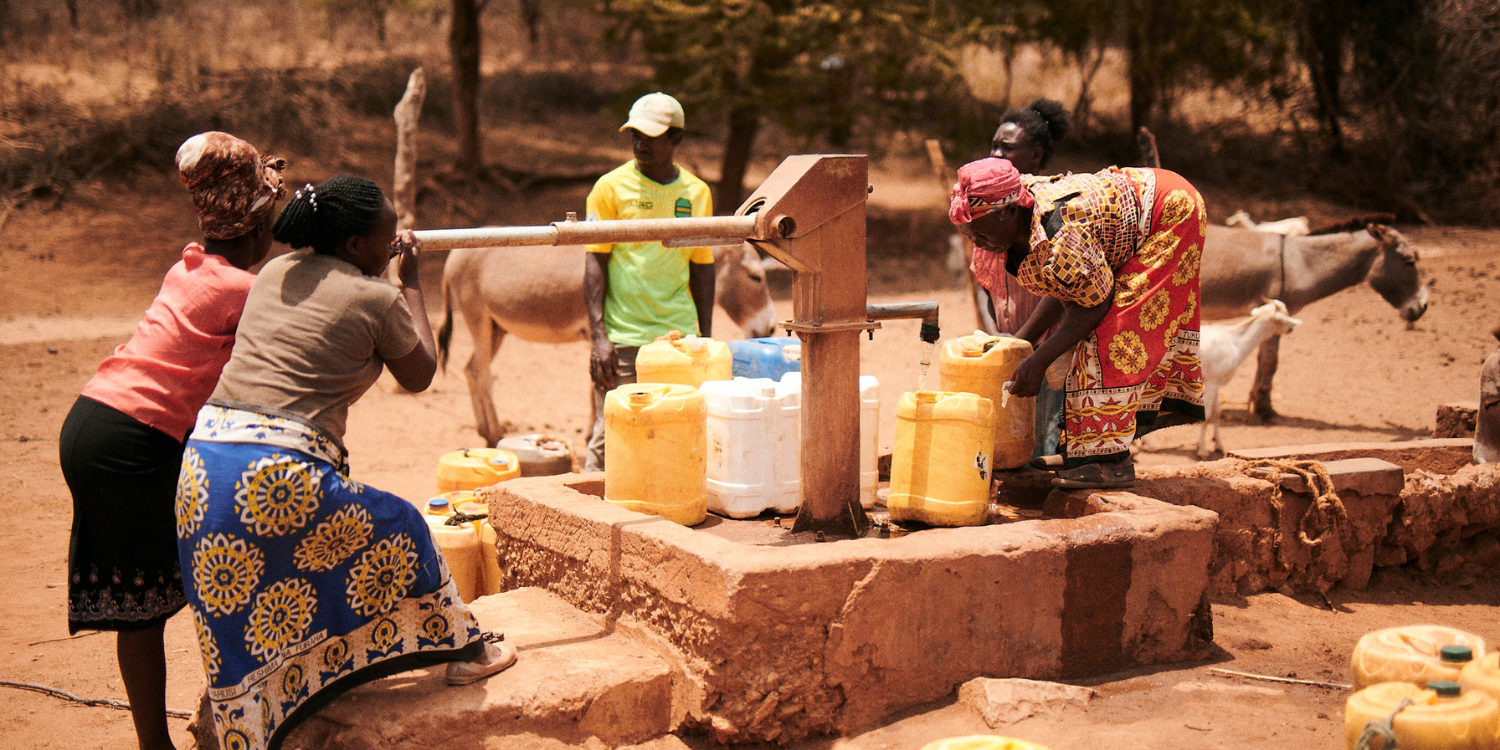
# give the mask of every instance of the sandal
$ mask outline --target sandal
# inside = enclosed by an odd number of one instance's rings
[[[1052,486],[1065,489],[1074,489],[1089,490],[1126,488],[1134,485],[1136,481],[1133,463],[1128,460],[1116,463],[1095,463],[1061,471],[1051,480]]]
[[[1061,455],[1046,455],[1032,458],[1028,465],[1031,468],[1044,471],[1057,472],[1062,471],[1065,467],[1064,457]]]

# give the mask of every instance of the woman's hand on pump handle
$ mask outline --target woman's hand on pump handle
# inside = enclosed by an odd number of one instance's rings
[[[404,287],[419,288],[420,284],[419,267],[421,244],[411,229],[402,229],[391,242],[391,255],[392,259],[399,258],[398,277]]]

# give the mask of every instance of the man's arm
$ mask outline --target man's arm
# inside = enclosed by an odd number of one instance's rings
[[[585,252],[586,262],[584,286],[584,294],[591,341],[590,364],[590,374],[593,385],[602,390],[613,390],[616,386],[617,374],[614,347],[607,334],[603,319],[605,300],[608,289],[608,265],[611,257],[609,253]]]
[[[700,336],[711,337],[716,286],[716,268],[713,262],[707,263],[689,263],[689,290],[696,308]]]

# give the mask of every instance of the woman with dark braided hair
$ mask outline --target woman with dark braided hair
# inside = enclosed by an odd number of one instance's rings
[[[488,642],[460,598],[419,511],[406,500],[350,480],[343,440],[348,409],[387,368],[407,391],[425,391],[436,370],[435,348],[418,276],[419,246],[411,232],[396,233],[396,212],[378,187],[368,180],[342,175],[299,189],[274,226],[274,238],[302,251],[268,261],[251,289],[231,360],[199,418],[183,457],[177,500],[179,553],[209,684],[209,697],[221,748],[277,748],[289,730],[317,708],[358,684],[401,671],[446,662],[449,684],[472,683],[510,666],[517,656],[509,644]],[[379,277],[393,258],[399,258],[400,289]]]
[[[1027,107],[1011,110],[1005,114],[992,139],[991,156],[1007,159],[1023,174],[1039,174],[1050,160],[1056,144],[1064,139],[1071,130],[1070,118],[1062,104],[1054,100],[1039,98]]]
[[[1040,174],[1050,160],[1055,147],[1071,130],[1070,118],[1061,103],[1040,97],[1027,107],[1006,112],[992,139],[991,156],[1009,160],[1018,171],[1024,174]],[[1003,272],[1001,257],[993,253],[974,253],[972,265],[976,279],[982,280],[977,297],[990,305],[990,314],[998,332],[1014,334],[1020,331],[1042,300],[1027,290],[1012,276]],[[1044,382],[1038,395],[1035,412],[1037,441],[1034,454],[1040,467],[1048,467],[1047,458],[1058,454],[1062,405],[1061,391],[1053,390]],[[1057,330],[1055,326],[1042,335],[1043,340]]]

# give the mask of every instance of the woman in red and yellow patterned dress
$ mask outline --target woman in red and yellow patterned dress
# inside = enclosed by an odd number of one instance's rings
[[[1072,355],[1066,381],[1062,467],[1053,483],[1064,488],[1088,489],[1130,486],[1135,478],[1128,448],[1131,440],[1155,429],[1203,420],[1202,375],[1199,357],[1199,262],[1206,229],[1206,210],[1200,194],[1181,176],[1162,169],[1110,168],[1096,173],[1047,177],[1022,176],[1007,160],[990,157],[961,167],[950,207],[950,219],[981,251],[1004,255],[1005,263],[989,265],[1015,276],[1023,286],[1044,299],[1017,335],[1035,344],[1041,333],[1059,322],[1059,329],[1018,366],[1011,392],[1023,398],[1036,395],[1048,366],[1063,355]]]

